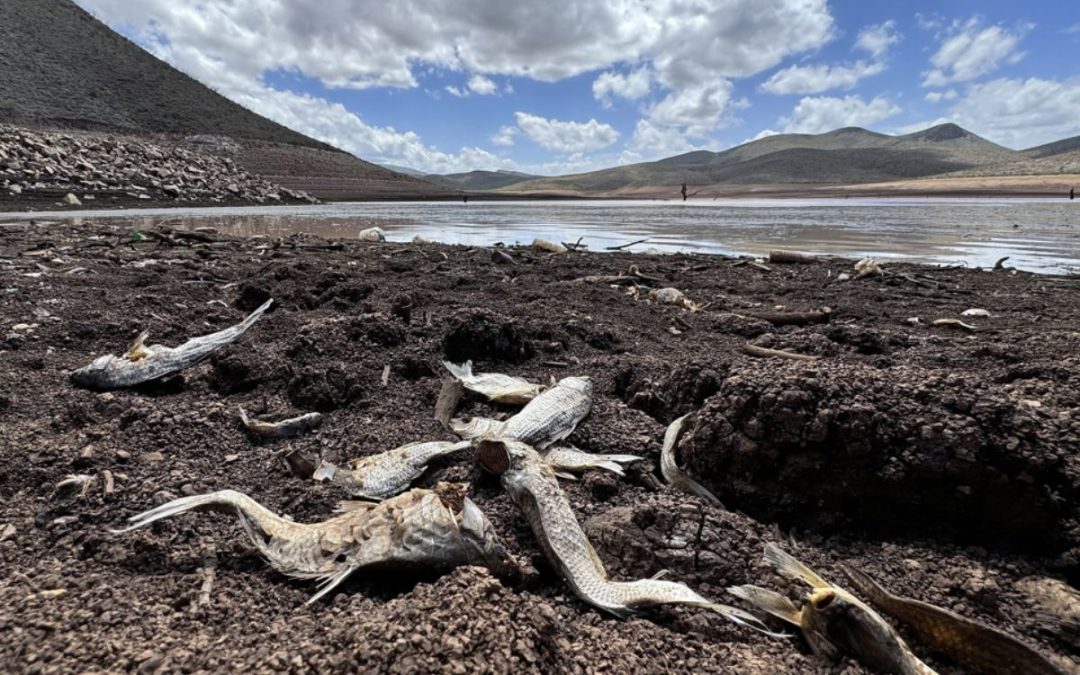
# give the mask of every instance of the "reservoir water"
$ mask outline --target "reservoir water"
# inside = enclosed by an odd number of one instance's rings
[[[307,206],[140,209],[37,213],[0,213],[0,222],[36,220],[64,222],[111,221],[134,230],[162,225],[178,228],[210,227],[234,235],[279,237],[302,231],[334,238],[352,238],[362,229],[378,224],[392,241],[407,241],[418,234],[435,241],[480,246],[531,242],[534,237],[587,244],[592,251],[647,238],[629,250],[687,251],[732,254],[764,254],[775,247],[817,254],[989,267],[1006,255],[1010,266],[1043,273],[1080,273],[1080,203],[1062,199],[960,198],[825,199],[642,201],[580,200],[569,201],[371,202],[331,203]]]

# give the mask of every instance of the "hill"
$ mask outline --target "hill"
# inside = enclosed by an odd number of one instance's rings
[[[1080,151],[1080,136],[1076,136],[1032,148],[1022,151],[1022,154],[1031,158],[1042,158],[1076,151]]]
[[[308,191],[320,198],[365,198],[371,196],[410,196],[446,194],[446,189],[381,168],[265,118],[233,102],[162,61],[115,32],[69,0],[1,0],[0,5],[0,121],[42,128],[110,131],[133,134],[208,135],[230,138],[254,149],[236,155],[249,171],[272,174],[287,188]],[[323,190],[324,179],[333,187]],[[306,174],[297,173],[297,162]]]
[[[492,171],[476,170],[464,173],[438,175],[434,174],[424,175],[425,179],[452,189],[461,190],[492,190],[539,178],[538,176],[524,173],[504,170]]]
[[[892,136],[854,127],[844,128],[821,134],[779,134],[752,141],[721,152],[697,151],[657,161],[613,168],[595,172],[521,182],[502,189],[527,192],[554,191],[581,194],[636,194],[649,187],[677,186],[684,182],[691,186],[702,187],[725,184],[852,184],[910,179],[956,171],[991,163],[1002,163],[1021,158],[1020,153],[995,144],[953,124],[944,124],[907,135]]]

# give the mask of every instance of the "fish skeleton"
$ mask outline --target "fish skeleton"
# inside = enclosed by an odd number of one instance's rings
[[[90,364],[72,372],[70,378],[75,385],[93,390],[108,390],[134,386],[173,374],[198,364],[215,352],[235,342],[262,316],[274,301],[268,300],[238,324],[208,335],[192,338],[175,348],[158,345],[144,345],[149,331],[144,331],[138,335],[125,354],[121,356],[104,355],[96,359]]]
[[[921,639],[935,649],[948,656],[966,670],[993,675],[1063,675],[1066,671],[1058,667],[1028,645],[1003,632],[945,609],[913,599],[892,595],[866,574],[853,568],[845,568],[845,572],[855,589],[888,615],[910,626]]]
[[[346,512],[319,523],[296,523],[275,514],[244,493],[228,490],[180,498],[130,518],[128,527],[111,532],[118,534],[144,527],[156,521],[193,510],[212,510],[236,513],[251,542],[275,569],[290,577],[321,580],[323,586],[307,603],[318,600],[359,569],[389,568],[395,570],[406,568],[446,570],[460,565],[474,564],[487,566],[497,574],[514,574],[516,564],[498,538],[490,522],[472,501],[440,484],[435,490],[415,489],[379,504],[356,503]]]
[[[443,361],[444,366],[454,378],[460,381],[466,389],[482,395],[489,400],[496,403],[515,405],[524,405],[536,397],[542,389],[542,385],[533,384],[524,379],[508,375],[496,373],[472,373],[472,360],[460,365]]]
[[[743,625],[760,626],[759,630],[767,631],[763,624],[751,614],[726,605],[715,603],[696,593],[684,584],[652,578],[625,582],[610,580],[601,560],[579,524],[567,497],[560,487],[552,469],[534,449],[521,442],[502,440],[480,440],[478,444],[478,461],[485,470],[502,475],[500,481],[528,522],[547,558],[579,598],[591,605],[619,617],[626,617],[645,607],[667,604],[681,604],[709,609]]]
[[[671,423],[666,430],[662,446],[660,467],[662,475],[669,485],[698,496],[710,502],[720,504],[719,499],[709,490],[686,474],[676,463],[675,454],[678,443],[694,413],[692,413],[678,418]]]
[[[312,477],[316,480],[327,480],[347,486],[353,496],[379,501],[402,492],[424,473],[429,463],[436,459],[470,447],[470,441],[453,442],[437,441],[411,443],[388,451],[350,461],[344,471],[330,463],[323,463]]]
[[[732,587],[728,589],[730,593],[779,618],[800,628],[814,653],[835,661],[842,655],[852,656],[878,672],[902,675],[936,675],[934,671],[916,657],[895,630],[875,611],[848,592],[828,582],[774,544],[767,544],[764,558],[783,576],[806,583],[813,588],[802,608],[798,608],[787,598],[773,591],[750,585]]]
[[[605,469],[620,476],[625,476],[622,464],[638,461],[643,457],[626,454],[595,454],[586,452],[570,446],[549,448],[542,456],[543,461],[553,468],[557,475],[580,473],[591,468]],[[571,478],[574,476],[562,476]]]
[[[295,437],[321,425],[322,415],[316,412],[308,413],[276,422],[269,422],[249,417],[244,408],[240,406],[239,411],[240,419],[246,430],[254,436],[266,439]]]

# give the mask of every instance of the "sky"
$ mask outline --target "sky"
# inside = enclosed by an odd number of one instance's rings
[[[251,110],[370,161],[433,173],[506,169],[546,175],[573,173],[662,158],[698,149],[720,150],[776,132],[819,133],[850,125],[900,135],[950,120],[999,144],[1018,150],[1080,134],[1080,7],[1071,0],[1016,0],[883,2],[806,0],[377,0],[75,0],[102,21],[176,67]]]

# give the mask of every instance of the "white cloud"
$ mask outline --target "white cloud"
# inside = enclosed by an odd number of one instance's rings
[[[774,66],[788,55],[818,48],[833,37],[834,25],[826,0],[729,0],[721,4],[695,0],[621,0],[613,3],[590,0],[554,0],[542,3],[491,2],[487,0],[399,0],[390,4],[364,0],[323,0],[315,4],[299,0],[233,0],[227,3],[209,3],[202,0],[78,0],[113,25],[124,24],[135,29],[141,40],[193,47],[253,78],[269,70],[295,69],[332,87],[416,87],[416,69],[425,66],[553,81],[622,63],[651,63],[665,86],[696,84],[715,77],[747,76]]]
[[[602,73],[593,81],[592,89],[594,97],[603,103],[606,107],[610,106],[612,96],[617,96],[631,100],[641,98],[649,93],[652,82],[652,72],[646,67],[641,67],[633,71],[625,74],[612,71]]]
[[[946,32],[938,50],[931,58],[932,69],[924,73],[923,87],[939,87],[954,82],[970,81],[995,70],[1003,63],[1017,63],[1025,54],[1019,50],[1019,42],[1031,26],[1022,26],[1012,32],[998,25],[983,27],[977,17],[964,22],[954,22]]]
[[[500,128],[491,138],[491,142],[500,146],[514,146],[516,136],[519,131],[517,127],[507,125]]]
[[[944,100],[948,101],[955,100],[958,96],[956,89],[949,89],[945,91],[932,91],[927,93],[924,98],[928,101],[936,103]]]
[[[764,91],[775,94],[807,94],[818,93],[837,88],[852,89],[861,79],[884,72],[885,66],[882,62],[867,63],[861,60],[850,66],[832,66],[823,64],[807,66],[792,66],[779,71],[770,77],[761,87]]]
[[[896,29],[896,22],[892,19],[879,24],[865,27],[859,34],[856,42],[855,47],[867,52],[874,58],[879,60],[884,58],[890,48],[899,42],[902,36]]]
[[[1080,78],[1073,78],[1062,82],[1037,78],[1021,79],[1001,79],[973,85],[952,109],[951,116],[956,123],[996,142],[1014,148],[1027,148],[1080,134]]]
[[[470,91],[479,95],[489,95],[494,94],[497,90],[497,85],[490,79],[482,75],[477,74],[470,77],[467,84]]]
[[[784,126],[783,131],[789,133],[821,133],[844,127],[853,126],[866,127],[900,112],[900,108],[880,95],[867,103],[859,96],[847,96],[843,98],[823,97],[803,97],[795,107],[790,116],[780,119]]]
[[[466,97],[469,95],[468,91],[458,87],[449,85],[444,88],[444,89],[451,94],[456,97]]]
[[[614,143],[619,137],[618,132],[611,126],[592,119],[585,123],[549,119],[523,112],[516,112],[515,116],[518,128],[529,138],[544,148],[562,153],[577,153],[606,147]]]
[[[770,136],[779,135],[781,132],[776,131],[772,129],[766,128],[754,136],[743,140],[741,144],[743,144],[762,139]]]
[[[683,128],[688,136],[702,136],[725,123],[725,115],[731,102],[732,85],[729,81],[721,79],[701,85],[683,87],[673,91],[653,106],[648,112],[648,118],[654,125]]]
[[[676,128],[658,126],[645,119],[641,119],[637,123],[628,146],[643,159],[648,159],[671,156],[695,150],[700,148],[688,140],[683,132]]]

